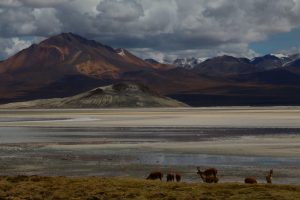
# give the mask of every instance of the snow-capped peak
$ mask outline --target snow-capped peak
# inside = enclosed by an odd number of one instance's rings
[[[289,57],[288,56],[283,54],[277,53],[279,54],[271,54],[269,55],[274,56],[280,59],[284,59]]]
[[[190,58],[185,58],[177,59],[172,63],[174,64],[178,67],[182,67],[184,68],[191,69],[195,67],[197,65],[203,62],[209,58],[196,58],[192,57]]]
[[[120,48],[118,54],[121,56],[126,56],[125,51],[124,53],[124,49],[121,48],[121,50]]]
[[[203,58],[197,58],[197,60],[198,64],[199,64],[207,60],[208,59],[210,58],[205,57]]]

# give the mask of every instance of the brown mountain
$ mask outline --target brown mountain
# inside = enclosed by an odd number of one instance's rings
[[[10,98],[19,95],[26,95],[27,92],[34,91],[55,83],[59,81],[63,82],[71,77],[76,77],[76,79],[101,80],[103,81],[108,80],[112,81],[118,79],[121,74],[129,71],[144,70],[156,68],[149,63],[135,56],[129,52],[123,49],[115,49],[92,40],[88,40],[80,36],[70,33],[64,33],[50,38],[38,44],[35,44],[4,61],[0,62],[0,92],[2,98]]]

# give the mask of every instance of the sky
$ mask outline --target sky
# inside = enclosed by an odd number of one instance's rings
[[[170,61],[176,58],[189,57],[211,57],[225,54],[230,55],[249,58],[270,53],[295,53],[300,52],[300,0],[0,0],[0,60],[4,59],[29,46],[33,43],[37,43],[46,38],[64,32],[72,32],[116,48],[121,47],[129,50],[143,58],[153,58],[161,61],[166,60]]]

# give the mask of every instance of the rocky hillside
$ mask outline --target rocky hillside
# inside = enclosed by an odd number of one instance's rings
[[[184,107],[188,105],[169,98],[161,96],[145,86],[140,84],[126,83],[119,83],[117,84],[101,87],[96,88],[87,92],[79,94],[74,96],[63,98],[46,99],[23,102],[7,104],[0,106],[0,108],[114,108],[127,107],[131,108],[138,107]]]

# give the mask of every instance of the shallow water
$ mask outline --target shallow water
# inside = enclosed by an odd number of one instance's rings
[[[0,175],[15,175],[19,174],[38,175],[89,176],[99,175],[104,176],[131,176],[143,178],[152,170],[179,171],[182,175],[184,181],[199,181],[196,172],[196,167],[199,166],[203,169],[209,167],[218,167],[221,181],[243,181],[245,176],[256,176],[262,183],[268,170],[273,168],[275,172],[274,183],[300,183],[300,158],[289,156],[232,155],[225,152],[216,154],[198,151],[197,145],[201,146],[229,140],[246,141],[253,138],[262,137],[266,139],[289,136],[294,137],[300,137],[300,129],[294,128],[221,128],[181,127],[138,127],[111,128],[107,127],[89,128],[10,127],[0,127]],[[173,143],[182,148],[164,148]],[[185,151],[184,147],[188,148],[192,141],[195,147]]]

